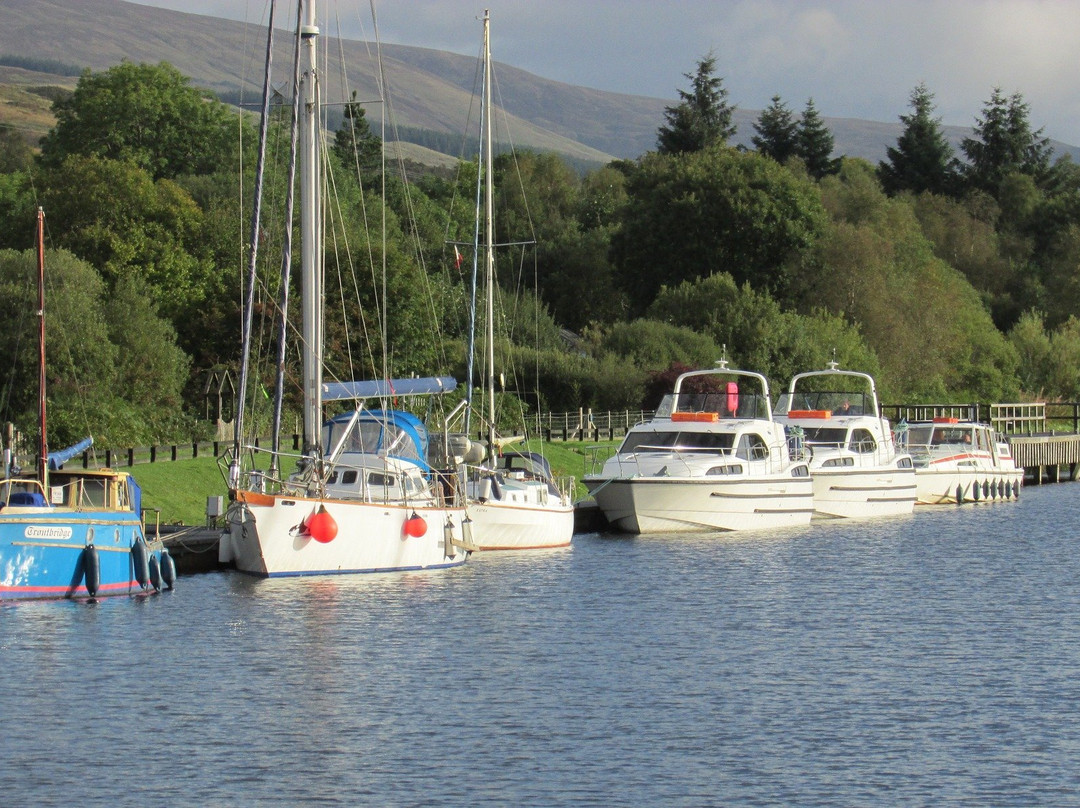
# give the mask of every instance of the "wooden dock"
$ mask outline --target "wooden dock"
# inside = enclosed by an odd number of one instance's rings
[[[1028,435],[1008,435],[1007,439],[1017,465],[1024,468],[1026,481],[1030,484],[1041,484],[1047,482],[1076,481],[1080,464],[1080,434],[1064,434],[1048,433]]]
[[[223,564],[218,561],[218,549],[222,528],[209,526],[184,526],[162,526],[159,534],[174,560],[179,574],[191,574],[233,568],[232,564]]]

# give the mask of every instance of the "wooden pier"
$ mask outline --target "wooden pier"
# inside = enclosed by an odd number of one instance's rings
[[[1080,434],[1057,434],[1052,432],[1044,434],[1020,435],[1008,435],[1007,439],[1017,465],[1024,468],[1026,481],[1030,484],[1041,484],[1047,482],[1076,481],[1080,464]]]
[[[218,547],[223,529],[212,525],[205,526],[161,526],[160,537],[174,560],[179,574],[191,574],[233,568],[233,564],[221,564],[218,559]]]

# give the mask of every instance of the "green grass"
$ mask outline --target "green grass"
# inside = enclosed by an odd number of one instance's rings
[[[143,507],[160,509],[160,524],[201,525],[205,523],[207,496],[227,495],[228,490],[224,479],[218,468],[216,457],[136,465],[129,470],[143,490]]]
[[[609,451],[600,453],[600,460],[604,459],[611,454],[621,441],[603,441],[595,443],[561,442],[553,442],[541,443],[537,441],[530,441],[525,444],[517,444],[506,447],[509,452],[524,446],[533,451],[540,451],[546,457],[552,468],[553,474],[558,477],[575,477],[573,496],[575,501],[587,496],[587,490],[581,481],[583,475],[592,470],[589,465],[594,453],[590,448],[597,446],[610,447]]]
[[[216,458],[207,457],[195,459],[135,465],[130,471],[143,489],[143,507],[160,509],[161,524],[201,525],[205,523],[207,496],[227,495],[228,490]],[[541,447],[533,441],[527,447],[535,451],[542,450],[557,477],[575,477],[574,500],[587,496],[587,492],[581,481],[590,453],[587,447],[597,445],[615,447],[619,441],[595,443],[556,442],[546,443]],[[521,443],[507,449],[521,448]]]

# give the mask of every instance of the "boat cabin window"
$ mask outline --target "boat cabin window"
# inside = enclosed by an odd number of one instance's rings
[[[28,506],[45,507],[49,504],[36,481],[26,480],[8,480],[0,484],[0,509],[9,504],[16,506]]]
[[[769,454],[767,445],[761,436],[753,433],[741,435],[736,455],[739,457],[749,460],[758,460],[767,458]]]
[[[527,477],[546,478],[551,476],[550,467],[546,459],[536,454],[506,453],[499,458],[499,467],[509,472],[523,472]]]
[[[822,468],[834,468],[854,465],[854,459],[850,456],[845,456],[841,457],[834,457],[823,461]]]
[[[397,483],[397,479],[395,475],[384,474],[376,472],[372,472],[368,474],[367,482],[369,486],[375,487],[392,488],[396,487]]]
[[[358,472],[354,469],[340,471],[332,471],[327,479],[327,484],[334,484],[351,485],[356,483],[358,478]]]
[[[416,462],[422,460],[420,449],[409,431],[396,424],[365,415],[351,426],[342,445],[342,451],[346,453],[366,453],[373,454],[386,453]],[[349,426],[348,422],[331,422],[323,426],[322,432],[324,451],[328,452],[334,449],[342,437],[344,429]]]
[[[962,447],[970,447],[972,442],[971,429],[969,428],[952,426],[944,427],[938,426],[934,428],[930,443],[932,445],[944,445]]]
[[[620,453],[641,452],[662,452],[677,450],[681,452],[724,453],[732,448],[734,441],[734,435],[729,433],[686,432],[671,431],[642,431],[628,434],[619,450]]]
[[[851,451],[859,453],[871,453],[875,451],[877,446],[876,442],[872,434],[868,430],[859,428],[852,431],[849,447]]]
[[[981,451],[990,451],[990,440],[987,430],[983,429],[975,429],[975,444],[977,449]]]
[[[847,441],[848,431],[846,428],[828,427],[808,427],[804,429],[804,440],[807,444],[816,445],[826,445],[830,446],[841,447],[845,445]]]
[[[428,486],[425,478],[420,473],[414,474],[406,474],[404,477],[404,485],[405,493],[409,495],[423,495],[427,490]]]
[[[103,508],[112,507],[109,500],[109,478],[60,473],[51,475],[50,497],[53,504],[84,508]]]
[[[726,464],[728,465],[712,466],[706,473],[707,476],[737,475],[742,473],[743,467],[737,464]]]
[[[906,433],[906,445],[911,446],[919,446],[924,447],[930,444],[933,427],[929,425],[911,425]],[[898,431],[898,437],[904,433]]]

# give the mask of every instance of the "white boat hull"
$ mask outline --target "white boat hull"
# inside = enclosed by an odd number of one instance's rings
[[[341,574],[433,569],[457,566],[466,562],[467,553],[460,544],[463,538],[464,508],[419,507],[265,494],[239,491],[228,512],[229,531],[223,538],[219,556],[224,561],[232,561],[239,571],[267,577]],[[323,506],[336,522],[338,535],[324,544],[304,532],[302,524]],[[415,514],[427,524],[422,536],[408,535],[405,522]]]
[[[814,509],[817,516],[833,518],[863,518],[911,514],[917,499],[914,468],[847,469],[827,470],[810,468],[814,492]]]
[[[510,504],[489,502],[469,504],[468,516],[472,523],[472,541],[477,550],[516,550],[566,547],[571,544],[574,526],[574,511],[572,505],[561,505],[557,508],[528,507]]]
[[[955,469],[937,469],[931,468],[919,468],[916,473],[917,493],[918,504],[925,505],[999,501],[1018,498],[1023,481],[1023,469],[981,469],[977,468]]]
[[[790,527],[808,524],[813,514],[813,494],[810,477],[759,480],[749,479],[722,482],[706,479],[679,479],[652,477],[585,481],[611,526],[630,533],[687,532],[710,530],[728,531]]]

